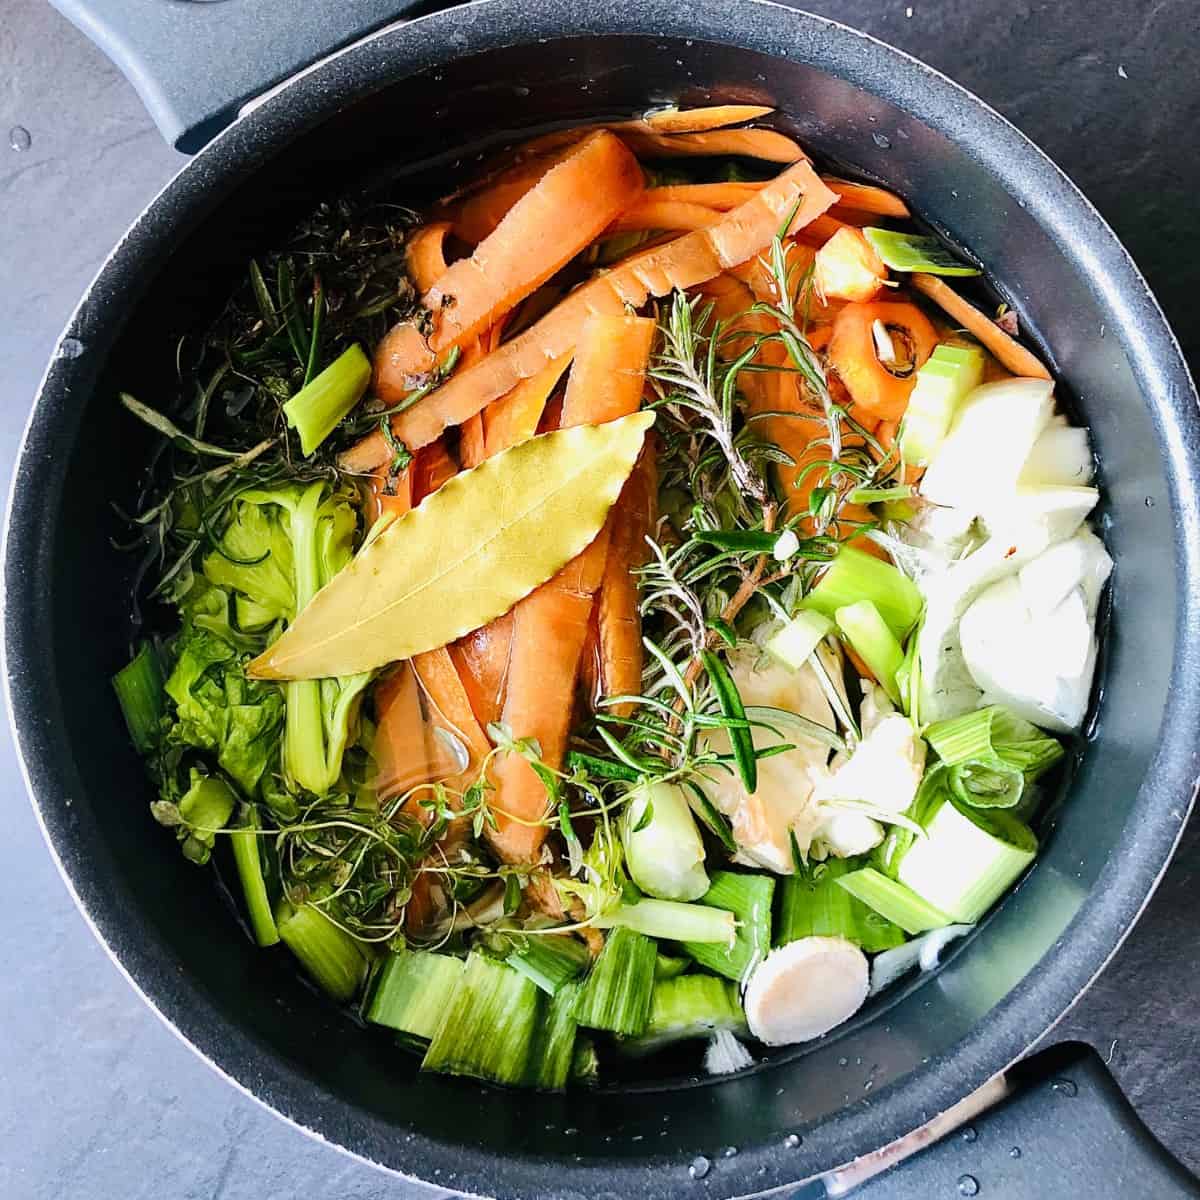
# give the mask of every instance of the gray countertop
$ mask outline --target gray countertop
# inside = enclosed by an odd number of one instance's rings
[[[0,798],[5,816],[0,861],[0,1195],[7,1200],[268,1200],[303,1195],[313,1200],[362,1200],[435,1194],[388,1178],[283,1124],[213,1074],[145,1008],[92,938],[44,849],[5,733],[0,736]],[[1117,229],[1150,279],[1194,364],[1200,354],[1200,256],[1195,251],[1200,164],[1194,150],[1200,110],[1194,63],[1200,50],[1200,9],[1193,0],[1066,4],[1028,0],[846,1],[808,5],[901,46],[957,78],[1015,121],[1070,172]],[[75,300],[125,226],[184,160],[162,142],[127,83],[97,51],[42,0],[5,0],[0,11],[0,334],[4,389],[0,405],[0,480],[6,488],[15,448],[45,362]],[[1194,914],[1200,887],[1200,836],[1194,821],[1159,892],[1125,947],[1058,1032],[1095,1045],[1150,1128],[1194,1171],[1200,1171],[1200,1095],[1193,1082],[1200,1055],[1200,996]]]

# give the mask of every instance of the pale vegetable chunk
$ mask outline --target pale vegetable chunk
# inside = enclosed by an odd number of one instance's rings
[[[843,938],[808,936],[773,950],[753,972],[743,1000],[749,1025],[754,1036],[767,1045],[793,1044],[818,1038],[851,1017],[861,1006],[869,991],[869,970],[866,957],[859,948]]]

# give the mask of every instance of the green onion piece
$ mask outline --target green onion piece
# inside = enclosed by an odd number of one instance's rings
[[[367,961],[357,941],[309,903],[294,907],[283,899],[275,909],[275,920],[280,938],[295,955],[311,978],[333,999],[345,1003],[352,999],[364,982],[367,971]]]
[[[774,944],[778,946],[810,936],[841,937],[859,946],[865,953],[872,954],[896,947],[908,940],[902,930],[838,884],[838,880],[856,868],[852,861],[831,859],[804,872],[788,876],[780,881]]]
[[[685,901],[698,900],[709,888],[709,879],[704,867],[705,849],[685,795],[678,785],[662,782],[645,782],[630,790],[622,815],[621,826],[627,869],[634,882],[645,894],[664,900]]]
[[[992,723],[997,709],[994,705],[932,724],[925,730],[925,737],[931,747],[942,761],[949,765],[990,757],[995,753],[992,738]]]
[[[688,957],[667,955],[659,951],[656,958],[654,973],[656,982],[674,978],[686,972],[692,964],[692,960]]]
[[[620,1046],[623,1052],[637,1056],[645,1055],[682,1040],[707,1037],[719,1030],[727,1030],[736,1034],[745,1034],[747,1030],[745,1014],[739,1001],[736,984],[709,975],[693,974],[657,983],[653,990],[649,1020],[641,1037],[621,1040]]]
[[[237,802],[232,789],[220,778],[201,775],[193,770],[190,788],[178,803],[179,814],[182,819],[182,852],[186,858],[198,864],[205,864],[211,855],[217,833],[224,828],[232,816]]]
[[[963,401],[982,381],[985,355],[978,348],[940,344],[917,372],[913,390],[899,430],[899,446],[904,461],[915,466],[927,466],[940,448]]]
[[[252,805],[244,805],[241,823],[230,834],[231,845],[252,930],[258,946],[272,946],[280,941],[264,877],[260,843],[260,824],[256,808]]]
[[[948,276],[979,276],[980,269],[960,262],[936,237],[906,233],[874,227],[866,227],[861,231],[885,265],[894,270]]]
[[[542,1014],[536,1028],[529,1056],[526,1084],[539,1090],[552,1091],[563,1091],[571,1076],[578,1025],[573,1012],[583,986],[578,982],[569,982],[551,998],[542,1001]]]
[[[317,375],[282,407],[290,427],[298,431],[303,454],[307,457],[313,453],[364,395],[371,377],[371,362],[356,342]]]
[[[891,879],[868,866],[839,877],[835,883],[910,934],[917,934],[953,923],[953,919],[904,884]]]
[[[714,873],[711,887],[702,899],[703,904],[732,913],[738,923],[733,945],[708,942],[683,941],[683,948],[699,965],[741,983],[771,949],[772,901],[775,889],[775,879],[768,875],[722,871]]]
[[[570,1070],[570,1080],[585,1087],[595,1086],[599,1082],[600,1072],[599,1058],[594,1041],[591,1037],[584,1034],[577,1034],[574,1045]]]
[[[734,915],[725,910],[696,903],[685,903],[646,898],[633,903],[621,903],[597,917],[594,922],[598,928],[624,928],[655,938],[685,942],[711,942],[727,946],[733,942],[736,929]]]
[[[949,787],[953,796],[963,803],[978,808],[1006,809],[1015,807],[1020,801],[1024,792],[1025,778],[1023,772],[998,760],[961,762],[948,768]]]
[[[608,936],[601,952],[583,985],[574,1007],[574,1016],[579,1025],[638,1037],[644,1032],[649,1016],[654,980],[656,947],[650,938],[626,928],[616,928]]]
[[[365,1014],[367,1020],[424,1042],[433,1038],[449,1010],[463,974],[464,964],[462,960],[448,955],[402,948],[389,954],[377,976]]]
[[[133,744],[140,754],[147,754],[156,748],[161,736],[162,717],[165,709],[164,676],[156,651],[150,641],[144,641],[131,661],[113,676],[112,683],[122,710]]]
[[[586,946],[574,937],[558,934],[531,934],[520,939],[508,955],[506,962],[511,968],[527,978],[545,993],[554,996],[567,984],[581,974],[591,959]]]
[[[982,812],[945,800],[925,823],[926,838],[916,840],[899,861],[897,879],[930,904],[946,912],[954,922],[975,923],[1016,880],[1037,855],[1037,839],[1029,828],[1006,812],[993,810]]]
[[[851,546],[843,545],[816,585],[801,602],[804,609],[818,612],[833,620],[839,609],[866,599],[873,603],[897,639],[903,639],[919,618],[923,604],[921,593],[913,582],[895,567]]]
[[[422,1063],[422,1069],[513,1085],[522,1083],[527,1078],[536,1029],[542,1018],[539,989],[529,980],[499,961],[476,951],[469,956],[441,1026],[435,1032]]]
[[[706,649],[701,652],[701,660],[711,683],[723,715],[734,722],[745,722],[746,718],[743,703],[737,688],[724,662],[712,651]],[[738,770],[747,792],[753,794],[757,787],[757,760],[751,730],[744,725],[731,724],[727,730]]]
[[[891,699],[898,703],[900,699],[897,677],[904,663],[904,654],[897,639],[875,605],[868,599],[838,608],[835,615],[841,633],[866,664]]]
[[[820,643],[834,628],[829,618],[816,611],[801,611],[764,644],[765,651],[786,666],[798,671],[804,665]]]
[[[913,489],[911,485],[898,485],[890,487],[870,487],[866,486],[853,489],[848,493],[847,500],[850,504],[866,505],[877,503],[893,503],[909,499],[913,494]]]

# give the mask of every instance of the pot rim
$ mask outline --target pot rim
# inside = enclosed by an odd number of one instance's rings
[[[181,169],[139,215],[102,265],[61,336],[108,347],[119,331],[119,318],[106,322],[91,311],[98,294],[133,286],[144,256],[205,216],[276,151],[338,109],[443,60],[533,41],[588,34],[683,39],[722,44],[810,64],[894,104],[963,146],[992,169],[1059,243],[1077,236],[1080,222],[1091,234],[1086,277],[1122,319],[1116,329],[1155,413],[1168,468],[1176,527],[1176,578],[1200,580],[1200,425],[1196,392],[1178,345],[1149,288],[1114,233],[1064,173],[1006,119],[952,80],[899,50],[832,20],[763,0],[740,0],[755,15],[731,31],[728,6],[717,0],[645,0],[633,13],[613,0],[584,4],[579,0],[477,0],[472,4],[385,27],[306,70],[256,104]],[[649,1195],[656,1189],[648,1170],[680,1165],[654,1156],[581,1164],[528,1156],[500,1157],[418,1135],[381,1161],[395,1127],[352,1108],[230,1023],[196,990],[163,989],[162,978],[171,958],[146,927],[142,939],[128,936],[141,920],[137,913],[118,913],[91,879],[75,877],[65,860],[72,852],[72,831],[57,802],[62,777],[30,687],[14,687],[14,678],[37,679],[33,611],[14,602],[41,550],[40,504],[22,483],[60,432],[53,414],[70,391],[89,387],[90,360],[66,357],[60,351],[47,368],[22,439],[4,526],[5,692],[21,770],[48,847],[80,911],[118,969],[170,1030],[235,1087],[304,1132],[327,1141],[322,1129],[356,1130],[336,1148],[406,1179],[447,1183],[474,1194],[540,1194],[603,1190]],[[1147,903],[1169,862],[1195,798],[1198,768],[1188,747],[1165,729],[1129,820],[1139,824],[1138,853],[1111,860],[1070,926],[1052,965],[1045,955],[971,1033],[904,1083],[876,1094],[869,1114],[841,1112],[814,1131],[781,1172],[773,1146],[745,1147],[733,1166],[709,1177],[706,1193],[744,1196],[762,1188],[795,1184],[906,1135],[1010,1065],[1057,1023],[1112,957]],[[1180,589],[1171,682],[1173,728],[1186,731],[1200,724],[1200,589]],[[343,1109],[354,1121],[328,1119]]]

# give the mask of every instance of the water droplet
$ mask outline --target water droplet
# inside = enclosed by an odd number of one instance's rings
[[[951,189],[951,196],[954,198],[958,198],[959,194],[956,189]]]
[[[1021,1156],[1021,1152],[1020,1147],[1014,1146],[1010,1149],[1009,1154],[1010,1158],[1015,1159],[1019,1159]]]
[[[786,1136],[784,1140],[784,1147],[791,1149],[798,1148],[802,1143],[802,1139],[797,1133],[791,1133]]]
[[[848,1065],[848,1058],[843,1056],[838,1059],[838,1064],[840,1067],[844,1067]]]
[[[84,344],[78,339],[71,337],[66,337],[61,341],[56,354],[56,358],[72,360],[79,358],[84,352]]]
[[[887,150],[891,148],[891,141],[885,134],[878,132],[872,133],[872,139],[879,148]]]
[[[1151,508],[1155,507],[1155,501],[1153,497],[1147,496],[1144,501],[1146,507]]]
[[[16,125],[9,130],[9,144],[12,151],[23,152],[30,148],[32,141],[29,131],[24,126]]]
[[[531,90],[528,86],[521,85],[514,86],[514,91],[517,96],[522,98],[527,97],[531,94]]]
[[[685,47],[691,48],[690,47],[694,46],[694,41],[691,39],[685,39]]]
[[[973,1143],[977,1140],[978,1136],[977,1130],[972,1126],[967,1126],[962,1129],[961,1134],[962,1140],[969,1143]]]
[[[564,1136],[574,1136],[578,1134],[579,1130],[574,1127],[568,1127],[563,1130]]]
[[[860,1056],[855,1058],[855,1065],[862,1065],[863,1060]]]
[[[961,1196],[970,1197],[976,1196],[979,1192],[979,1184],[976,1178],[970,1175],[962,1175],[957,1182],[957,1189]]]
[[[722,1156],[727,1159],[735,1157],[738,1153],[738,1148],[732,1145],[725,1148],[722,1153]]]
[[[1078,1093],[1078,1085],[1073,1081],[1066,1078],[1056,1078],[1051,1081],[1051,1089],[1066,1097],[1075,1097]]]
[[[693,1160],[688,1169],[689,1176],[694,1180],[699,1180],[705,1178],[708,1174],[711,1168],[711,1164],[709,1159],[703,1156],[697,1156]]]
[[[864,1083],[863,1087],[865,1091],[869,1091],[873,1086],[873,1079],[869,1079]]]

